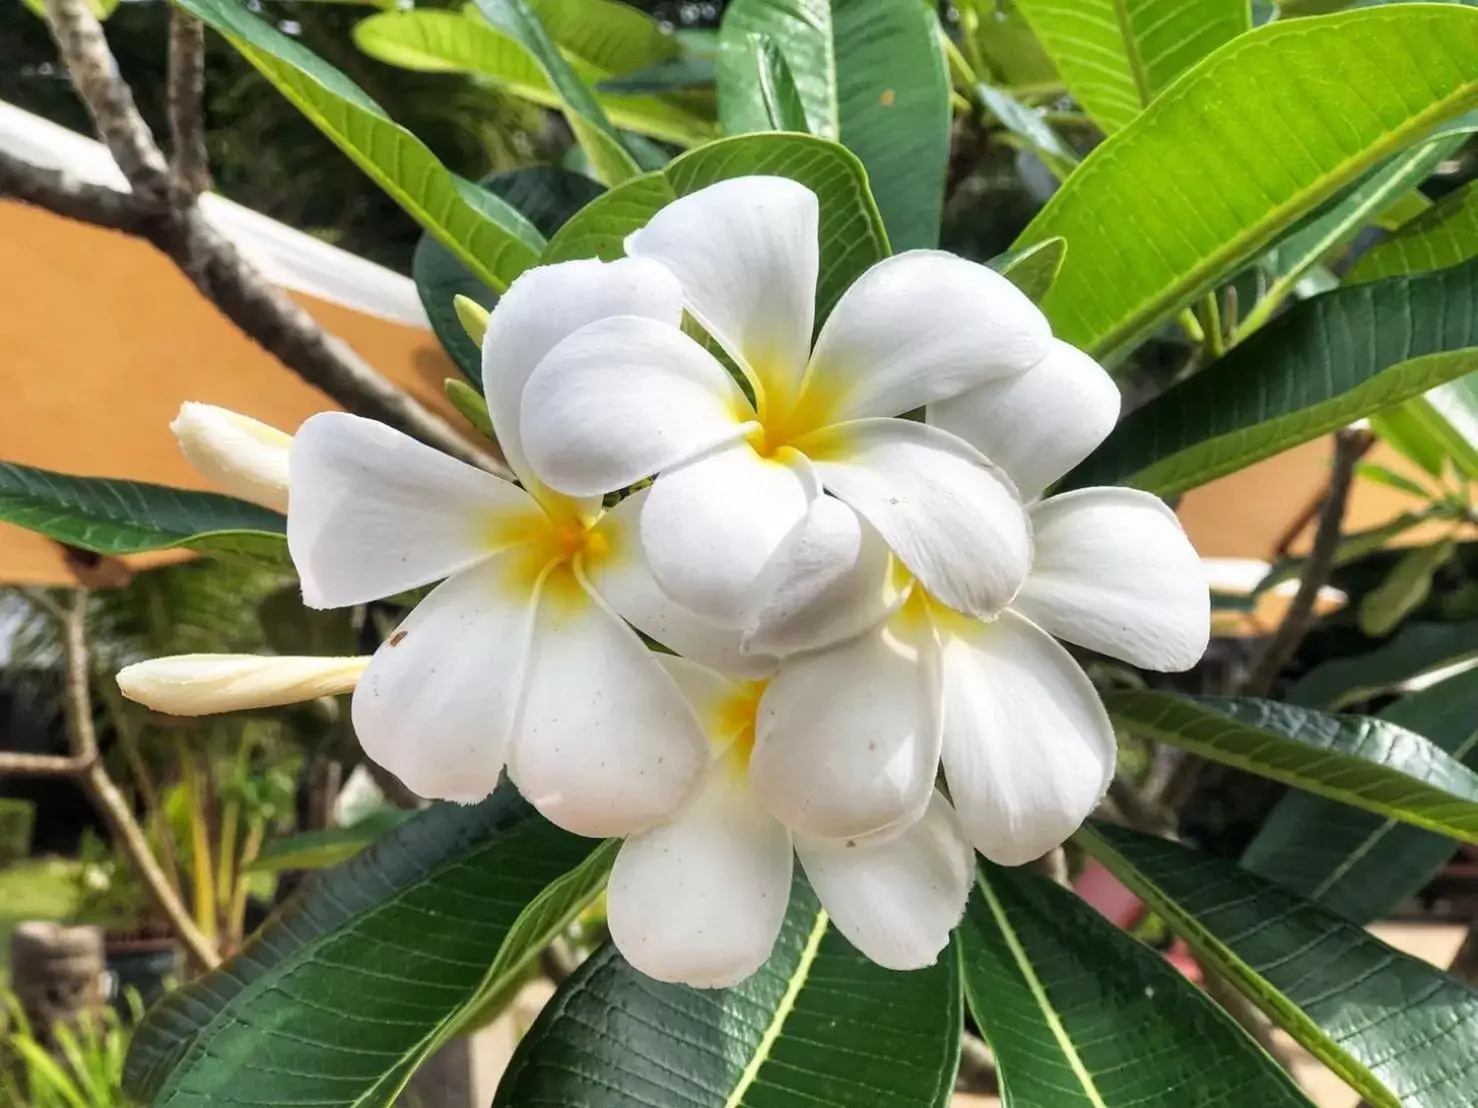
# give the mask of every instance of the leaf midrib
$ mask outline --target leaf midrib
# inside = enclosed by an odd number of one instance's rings
[[[1133,80],[1140,100],[1141,107],[1148,106],[1153,97],[1149,84],[1138,42],[1134,34],[1132,19],[1127,7],[1127,0],[1112,0],[1116,20]]]

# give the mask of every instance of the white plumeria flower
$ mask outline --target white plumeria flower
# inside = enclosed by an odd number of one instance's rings
[[[598,836],[625,834],[669,817],[687,801],[702,776],[708,746],[692,711],[667,673],[616,611],[674,648],[705,657],[706,627],[665,600],[649,573],[633,528],[620,512],[602,515],[600,501],[568,498],[539,483],[527,464],[518,419],[518,399],[533,368],[553,346],[577,329],[607,317],[638,318],[676,331],[683,307],[677,281],[657,263],[629,258],[615,263],[577,262],[529,270],[512,285],[492,313],[482,347],[485,394],[500,445],[523,489],[438,452],[378,423],[332,412],[308,419],[293,441],[288,541],[308,605],[322,609],[362,603],[442,580],[377,651],[353,696],[353,722],[366,753],[423,796],[471,802],[492,792],[504,763],[518,789],[550,820],[576,833]]]
[[[1026,575],[1031,545],[1028,522],[1012,484],[987,457],[954,435],[897,416],[988,382],[1011,378],[1056,355],[1047,320],[1021,292],[989,268],[938,251],[913,251],[888,258],[869,269],[844,293],[811,348],[819,261],[817,198],[806,187],[784,178],[748,177],[718,183],[668,205],[626,243],[628,255],[661,263],[680,280],[685,307],[744,372],[754,403],[703,345],[649,318],[612,317],[584,329],[554,348],[531,378],[523,398],[523,435],[530,463],[544,481],[571,495],[603,494],[659,473],[642,515],[642,539],[653,573],[668,595],[698,615],[731,626],[741,621],[752,599],[758,574],[822,488],[847,502],[874,527],[931,592],[955,609],[988,618],[1006,607]]]
[[[866,956],[889,969],[910,970],[933,964],[963,914],[973,876],[973,852],[949,803],[933,789],[931,772],[926,807],[902,831],[880,841],[825,840],[795,833],[766,809],[749,783],[748,766],[763,698],[770,693],[764,682],[735,681],[681,658],[662,658],[689,698],[710,736],[712,759],[697,797],[670,821],[626,839],[619,850],[607,889],[608,921],[614,943],[635,967],[653,978],[703,987],[731,986],[752,974],[768,959],[785,917],[792,888],[793,857],[798,855],[809,881],[835,926]],[[818,702],[827,691],[812,690]]]
[[[194,468],[228,494],[279,512],[287,512],[291,436],[273,427],[227,409],[199,403],[186,402],[170,426],[184,455]]]
[[[1086,673],[1053,636],[1146,668],[1173,672],[1195,665],[1206,649],[1210,625],[1209,591],[1203,567],[1175,516],[1158,498],[1131,488],[1088,488],[1031,503],[1035,558],[1021,590],[997,619],[984,621],[954,610],[918,580],[888,624],[924,646],[921,665],[939,667],[942,765],[949,792],[971,843],[992,861],[1017,865],[1039,857],[1066,839],[1096,807],[1114,773],[1117,746],[1110,721]],[[1107,374],[1084,354],[1068,349],[1014,381],[988,385],[929,410],[928,416],[999,460],[1018,487],[1033,498],[1089,454],[1115,424],[1120,394]],[[815,501],[803,530],[808,539],[782,548],[761,579],[782,601],[768,601],[748,641],[780,655],[795,647],[811,651],[786,661],[780,673],[802,690],[841,654],[835,646],[817,652],[842,628],[889,611],[883,599],[901,588],[882,539],[863,524],[847,525],[842,504],[825,498]],[[767,798],[794,788],[829,753],[801,730],[769,743],[763,725],[750,768],[756,792]]]
[[[280,706],[352,692],[370,661],[369,657],[314,657],[196,654],[156,658],[126,666],[117,673],[117,683],[125,696],[156,711],[175,716],[200,716]]]

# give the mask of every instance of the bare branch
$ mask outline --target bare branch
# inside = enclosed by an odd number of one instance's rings
[[[176,185],[186,190],[190,199],[209,190],[211,183],[205,137],[206,132],[203,106],[205,38],[203,24],[180,8],[172,9],[169,42],[167,98],[173,148],[172,170]]]
[[[0,775],[73,776],[86,767],[78,759],[64,756],[10,752],[0,752]]]
[[[132,194],[92,184],[66,172],[31,165],[0,150],[0,194],[72,219],[131,234],[138,234],[142,221]]]

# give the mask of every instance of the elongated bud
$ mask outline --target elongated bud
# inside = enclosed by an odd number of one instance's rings
[[[490,313],[478,303],[465,295],[459,294],[453,298],[454,309],[464,330],[473,343],[481,347],[487,328]]]
[[[116,677],[123,695],[154,710],[174,716],[197,716],[280,706],[352,691],[370,660],[366,657],[303,657],[211,654],[190,654],[153,659],[124,667]]]
[[[292,437],[268,425],[220,407],[186,402],[170,426],[184,454],[195,469],[226,493],[279,512],[286,512],[288,501],[288,460]]]

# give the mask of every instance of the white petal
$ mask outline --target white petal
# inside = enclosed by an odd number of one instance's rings
[[[422,600],[377,651],[353,698],[353,722],[362,747],[372,760],[394,773],[409,788],[422,797],[472,802],[492,793],[503,767],[532,629],[535,595],[529,590],[509,587],[521,552],[511,551],[485,561],[448,579]]]
[[[709,743],[710,756],[715,756],[728,749],[736,738],[753,726],[753,711],[735,710],[743,706],[753,706],[758,697],[751,686],[739,683],[713,670],[684,658],[671,655],[653,654],[654,658],[673,681],[692,711]]]
[[[928,407],[927,422],[962,438],[1004,469],[1025,501],[1033,500],[1090,454],[1106,438],[1118,419],[1121,405],[1120,391],[1110,376],[1091,357],[1067,343],[1053,339],[1047,356],[1026,374],[984,384],[968,392]]]
[[[709,750],[700,726],[675,683],[627,625],[597,602],[566,567],[551,572],[540,595],[534,636],[509,761],[509,774],[521,792],[547,819],[577,834],[603,837],[629,834],[672,817],[692,795],[706,764]]]
[[[186,402],[170,426],[185,457],[197,471],[226,493],[278,512],[287,512],[291,436],[273,427],[230,410],[200,403]]]
[[[1096,691],[1076,662],[1048,634],[1009,610],[992,624],[955,620],[944,635],[944,769],[952,799],[971,843],[991,860],[1008,865],[1020,865],[1043,855],[1071,835],[1101,799],[1115,768],[1115,733]]]
[[[378,422],[334,411],[311,417],[294,437],[291,453],[292,486],[287,528],[290,553],[301,580],[305,604],[317,608],[340,607],[386,597],[445,577],[527,537],[527,529],[545,518],[530,495],[511,484],[432,449]]]
[[[175,716],[197,716],[279,706],[353,691],[370,660],[366,658],[301,657],[211,654],[191,654],[157,658],[126,666],[117,673],[117,683],[125,696],[156,711]]]
[[[954,396],[986,381],[1023,374],[1046,355],[1052,334],[1047,320],[1026,295],[990,268],[941,251],[917,250],[893,256],[873,266],[846,291],[827,320],[817,340],[806,382],[807,396],[817,389],[815,402],[832,411],[832,421],[899,415],[928,403]]]
[[[895,419],[869,419],[838,425],[797,445],[808,452],[825,487],[850,505],[880,532],[895,554],[938,600],[961,612],[989,618],[1003,609],[1017,592],[1031,564],[1031,537],[1027,515],[1008,479],[976,451],[954,437],[923,424]]]
[[[666,596],[653,576],[640,540],[640,514],[649,490],[643,489],[626,498],[600,518],[594,529],[600,553],[587,553],[583,566],[588,580],[611,608],[647,636],[683,656],[726,675],[743,678],[766,677],[775,670],[775,660],[759,652],[747,654],[741,649],[741,633],[737,628],[723,627],[697,616]]]
[[[601,494],[621,488],[743,434],[743,426],[754,417],[739,387],[711,354],[675,326],[630,316],[599,320],[554,347],[532,376],[523,397],[524,445],[534,472],[552,488],[573,495]]]
[[[841,501],[826,495],[812,500],[805,518],[792,529],[757,579],[754,592],[757,600],[746,620],[745,649],[781,656],[834,644],[875,627],[886,618],[898,596],[888,547],[876,530]]]
[[[557,344],[587,324],[612,316],[640,316],[678,326],[682,315],[682,292],[673,276],[661,266],[637,259],[612,261],[580,260],[528,269],[513,282],[492,310],[482,344],[483,389],[500,447],[519,479],[527,480],[530,471],[522,441],[520,414],[522,394],[536,366]]]
[[[652,486],[641,513],[641,538],[653,576],[668,596],[697,615],[727,627],[739,628],[754,595],[755,581],[768,560],[805,512],[816,490],[808,467],[797,468],[777,458],[762,458],[746,443],[742,442],[674,472],[662,474]]]
[[[1139,490],[1106,487],[1084,489],[1049,498],[1031,508],[1036,545],[1033,567],[1013,606],[1052,635],[1148,669],[1179,672],[1196,664],[1207,649],[1210,627],[1210,602],[1206,571],[1175,515],[1158,498]]]
[[[817,837],[842,840],[890,834],[916,820],[930,800],[939,762],[941,738],[940,697],[936,654],[931,639],[921,635],[908,613],[901,613],[885,627],[841,645],[788,659],[766,689],[759,707],[756,742],[750,761],[751,784],[765,807],[795,832]]]
[[[949,802],[935,792],[924,816],[897,837],[882,843],[848,847],[845,843],[797,837],[796,850],[807,876],[834,925],[859,950],[878,965],[897,970],[914,970],[934,964],[962,917],[973,881],[974,853]]]
[[[607,892],[608,925],[617,948],[636,969],[655,979],[703,987],[724,987],[739,983],[767,961],[787,911],[792,875],[792,852],[789,833],[759,807],[743,780],[742,770],[727,760],[717,761],[695,801],[671,822],[625,840],[614,864]]]
[[[689,313],[720,343],[772,405],[785,406],[798,388],[810,350],[819,259],[819,207],[815,194],[796,182],[780,177],[748,176],[719,182],[679,199],[658,212],[647,225],[626,241],[627,254],[659,261],[677,275]]]

